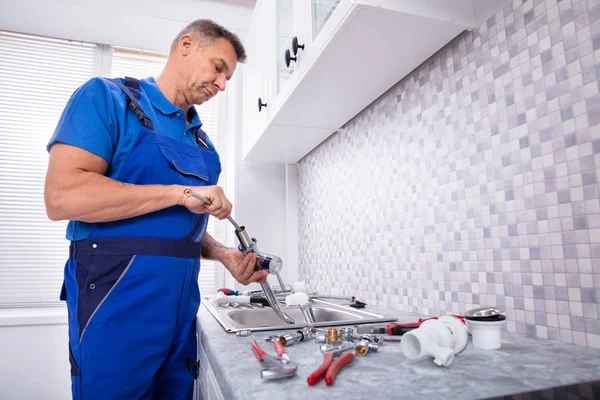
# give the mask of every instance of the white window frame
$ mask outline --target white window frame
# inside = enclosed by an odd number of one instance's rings
[[[55,303],[42,303],[29,306],[10,306],[0,307],[0,326],[46,325],[51,324],[67,324],[67,310],[65,302]],[[236,183],[227,181],[226,165],[233,166],[232,162],[228,164],[228,156],[233,156],[228,150],[230,140],[236,140],[228,133],[227,92],[222,92],[217,99],[217,115],[220,134],[219,153],[224,171],[219,178],[219,186],[226,188]],[[95,76],[110,76],[112,63],[112,46],[104,44],[96,44],[94,71]],[[215,288],[224,287],[233,279],[223,266],[215,268]],[[224,240],[226,245],[232,245],[229,226],[221,226],[225,233]],[[224,220],[217,223],[226,225],[228,221]],[[57,298],[61,287],[57,286]],[[69,256],[65,253],[65,263]],[[200,293],[204,297],[208,293]]]

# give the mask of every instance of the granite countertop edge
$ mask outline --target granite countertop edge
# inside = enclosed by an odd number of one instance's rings
[[[424,394],[431,398],[447,398],[460,389],[461,398],[481,399],[508,396],[560,386],[600,380],[600,350],[556,341],[530,338],[506,331],[502,332],[503,348],[493,351],[474,349],[470,339],[466,350],[457,356],[453,364],[448,369],[435,366],[430,360],[407,360],[402,353],[399,343],[386,343],[379,353],[372,356],[362,357],[358,360],[364,367],[363,373],[352,367],[339,373],[351,380],[353,375],[364,383],[357,392],[357,386],[336,381],[335,392],[323,384],[319,387],[308,387],[305,382],[306,376],[320,365],[322,358],[317,345],[301,343],[287,348],[290,357],[299,364],[298,377],[275,382],[265,382],[260,379],[260,365],[251,351],[250,342],[255,338],[268,354],[275,354],[275,350],[264,341],[265,336],[291,331],[254,332],[248,337],[239,337],[232,333],[227,333],[206,308],[201,305],[198,315],[198,331],[199,343],[204,349],[225,399],[241,399],[264,398],[267,392],[271,395],[279,390],[286,395],[286,399],[303,398],[308,394],[314,397],[322,393],[330,399],[339,397],[348,400],[388,392],[380,386],[394,383],[405,396]],[[370,307],[370,311],[395,317],[402,322],[415,321],[420,316],[399,311],[378,309]],[[438,385],[431,384],[437,379]],[[398,356],[403,360],[398,363]]]

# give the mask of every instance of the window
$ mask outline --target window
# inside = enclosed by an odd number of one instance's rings
[[[129,76],[140,78],[158,75],[166,60],[166,55],[113,48],[101,45],[32,36],[0,31],[0,307],[52,305],[60,304],[58,297],[61,287],[64,265],[68,255],[68,243],[65,238],[66,222],[51,222],[46,216],[43,195],[44,182],[48,159],[45,147],[71,94],[83,83],[98,73],[105,76]],[[219,137],[216,100],[214,99],[196,108],[214,145],[219,148]],[[203,261],[199,281],[203,294],[215,293],[215,273],[218,263]],[[220,242],[224,240],[224,230],[221,222],[211,217],[207,231]],[[102,58],[99,54],[107,55],[111,62],[104,66],[110,70],[101,71]]]
[[[112,55],[111,72],[110,74],[112,78],[130,76],[140,79],[152,76],[155,77],[159,75],[163,68],[167,59],[166,55],[158,53],[147,52],[118,48],[111,48]]]
[[[16,34],[0,31],[0,302],[0,306],[19,306],[58,303],[64,265],[68,255],[68,243],[65,239],[66,223],[51,222],[46,216],[43,195],[44,182],[48,159],[45,147],[55,128],[64,106],[75,89],[93,76],[96,45],[69,41],[48,39]]]

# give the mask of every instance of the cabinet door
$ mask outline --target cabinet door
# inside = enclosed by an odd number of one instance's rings
[[[276,12],[277,18],[277,43],[276,47],[277,67],[277,78],[276,93],[278,94],[291,75],[294,69],[295,63],[293,59],[294,55],[292,49],[292,40],[294,29],[293,13],[294,7],[292,0],[277,0]],[[286,51],[288,51],[290,57],[290,66],[286,66]]]
[[[311,12],[312,16],[311,20],[312,34],[313,39],[318,35],[325,24],[335,10],[339,4],[341,0],[311,0],[312,6]]]
[[[276,21],[275,14],[276,10],[275,3],[270,0],[257,0],[248,32],[244,42],[248,57],[247,61],[244,66],[243,89],[243,133],[246,138],[254,129],[259,118],[264,119],[264,114],[268,115],[270,102],[274,99],[271,90],[275,88],[276,79],[275,46],[276,40],[275,31]],[[259,111],[258,103],[259,98],[268,105]]]
[[[224,396],[222,392],[215,374],[210,365],[205,351],[203,347],[199,345],[198,348],[198,356],[200,365],[199,374],[197,381],[196,400],[224,400]]]

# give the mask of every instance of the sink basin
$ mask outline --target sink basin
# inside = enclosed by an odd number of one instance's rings
[[[205,298],[202,303],[227,332],[235,332],[243,330],[260,331],[287,329],[297,329],[307,326],[300,307],[283,307],[290,317],[296,320],[298,324],[287,324],[277,316],[270,307],[257,307],[253,305],[235,306],[230,305],[225,307],[214,304],[214,298]],[[369,312],[362,309],[356,309],[346,305],[334,303],[314,298],[312,310],[315,318],[315,327],[380,323],[397,321],[397,319],[384,316]]]

